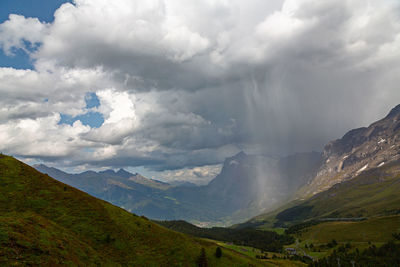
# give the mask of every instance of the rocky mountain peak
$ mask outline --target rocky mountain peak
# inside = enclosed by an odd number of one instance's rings
[[[119,169],[116,173],[117,175],[124,178],[128,178],[132,176],[133,176],[133,174],[121,168],[122,169]]]
[[[400,116],[400,104],[399,104],[390,111],[386,118],[390,118],[397,117],[399,114]]]

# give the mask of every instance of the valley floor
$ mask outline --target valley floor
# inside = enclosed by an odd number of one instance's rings
[[[354,253],[362,252],[372,246],[378,248],[394,239],[394,234],[400,232],[400,215],[392,215],[394,216],[375,217],[356,222],[346,221],[324,222],[299,230],[292,235],[297,239],[295,243],[285,247],[294,250],[297,255],[306,256],[316,260],[320,259],[339,252]]]
[[[400,215],[392,215],[394,216],[375,217],[359,221],[339,221],[323,222],[303,228],[292,234],[296,241],[292,244],[285,246],[285,252],[281,253],[269,252],[262,251],[258,249],[246,246],[242,246],[227,242],[214,241],[218,245],[222,247],[253,258],[259,258],[269,266],[306,266],[309,264],[313,264],[319,260],[334,255],[347,255],[353,253],[363,253],[374,248],[378,249],[383,246],[387,246],[388,242],[395,240],[393,233],[400,233]],[[283,228],[278,228],[277,231],[282,232]]]

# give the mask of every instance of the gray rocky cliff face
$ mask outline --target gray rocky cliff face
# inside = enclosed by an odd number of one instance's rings
[[[326,190],[338,183],[355,177],[366,170],[382,166],[390,162],[400,159],[400,105],[398,105],[390,111],[390,112],[385,118],[374,123],[367,127],[352,130],[347,133],[340,139],[331,142],[326,145],[323,152],[323,162],[316,175],[299,193],[303,197],[313,195]]]

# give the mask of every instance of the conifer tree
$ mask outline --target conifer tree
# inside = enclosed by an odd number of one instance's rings
[[[222,251],[220,247],[217,247],[216,250],[215,254],[216,258],[221,258],[222,254]]]
[[[205,250],[203,247],[201,250],[200,256],[198,258],[197,263],[199,267],[208,267],[208,264]]]

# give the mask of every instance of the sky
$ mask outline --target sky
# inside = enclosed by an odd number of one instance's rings
[[[200,183],[211,179],[219,172],[224,159],[242,151],[251,154],[282,155],[311,151],[322,151],[325,144],[344,135],[350,129],[368,125],[384,116],[400,102],[400,3],[394,0],[373,1],[369,0],[320,1],[312,0],[206,0],[198,1],[170,0],[76,0],[72,1],[50,0],[1,0],[0,6],[0,151],[32,163],[40,162],[66,170],[79,171],[89,169],[126,168],[160,180],[186,180]]]

